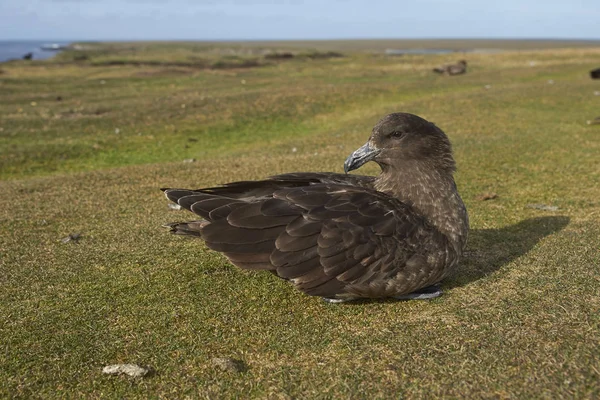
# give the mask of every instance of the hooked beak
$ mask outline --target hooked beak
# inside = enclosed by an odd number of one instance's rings
[[[379,153],[381,150],[371,146],[369,142],[367,143],[352,153],[346,160],[344,164],[344,169],[345,173],[357,169],[369,161],[373,160]]]

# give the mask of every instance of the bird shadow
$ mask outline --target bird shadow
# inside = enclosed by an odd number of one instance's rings
[[[454,276],[445,282],[444,287],[448,289],[463,286],[488,276],[528,252],[543,238],[561,230],[568,225],[570,218],[565,216],[543,216],[524,220],[516,224],[497,229],[474,229],[470,231],[468,244],[457,272]]]

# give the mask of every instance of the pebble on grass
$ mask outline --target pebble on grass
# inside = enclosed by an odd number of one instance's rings
[[[216,357],[211,360],[211,363],[216,367],[224,371],[231,372],[244,372],[247,368],[243,361],[227,357]]]
[[[190,159],[184,159],[183,162],[186,163],[192,163],[196,161],[196,159],[192,158],[188,158]]]
[[[495,199],[498,197],[497,193],[493,192],[487,192],[481,194],[476,197],[476,200],[483,201],[485,201]]]
[[[82,236],[82,234],[80,233],[72,233],[67,236],[61,239],[61,242],[64,243],[73,242],[77,242]]]
[[[150,372],[150,368],[142,367],[136,364],[115,364],[113,365],[109,365],[104,367],[102,371],[104,374],[113,375],[121,375],[119,374],[127,375],[133,377],[144,377]]]

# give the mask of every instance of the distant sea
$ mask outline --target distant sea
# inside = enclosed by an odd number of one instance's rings
[[[13,59],[21,59],[26,53],[33,53],[33,59],[36,60],[51,58],[61,51],[47,50],[43,50],[41,46],[47,46],[57,44],[62,46],[67,45],[72,42],[66,41],[47,41],[39,40],[41,41],[30,40],[8,41],[0,40],[0,62],[7,61]]]

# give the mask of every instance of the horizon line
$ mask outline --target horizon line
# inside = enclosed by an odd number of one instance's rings
[[[166,42],[170,41],[177,42],[287,42],[310,41],[384,41],[388,40],[419,41],[431,40],[440,41],[467,40],[512,41],[562,41],[569,42],[582,41],[591,42],[600,41],[600,38],[565,38],[557,37],[553,38],[541,37],[497,37],[419,37],[411,38],[403,37],[353,38],[266,38],[237,39],[183,38],[151,38],[147,39],[135,38],[99,38],[75,39],[53,38],[0,38],[0,42],[17,41],[34,41],[63,42],[125,42],[129,41],[142,42],[162,41]]]

